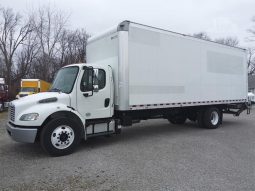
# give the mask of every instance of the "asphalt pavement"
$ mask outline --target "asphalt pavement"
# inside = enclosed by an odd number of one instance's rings
[[[5,130],[5,126],[7,119],[7,112],[0,113],[0,190],[17,190],[21,191],[38,190],[110,190],[128,190],[132,191],[139,190],[182,191],[198,191],[217,190],[228,191],[255,190],[255,110],[250,115],[242,114],[239,118],[231,115],[224,115],[223,125],[218,129],[211,130],[198,128],[194,122],[188,122],[183,125],[172,125],[166,120],[149,120],[131,127],[123,128],[122,133],[118,135],[97,137],[81,143],[77,150],[71,155],[60,157],[50,157],[42,150],[39,144],[27,144],[14,142],[8,136]]]

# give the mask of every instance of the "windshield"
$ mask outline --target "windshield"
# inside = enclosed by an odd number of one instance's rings
[[[60,91],[64,93],[70,93],[72,90],[79,70],[79,67],[75,66],[72,67],[69,67],[63,68],[58,72],[53,82],[53,84],[50,91]]]
[[[36,88],[30,87],[21,87],[20,93],[21,92],[36,92]]]

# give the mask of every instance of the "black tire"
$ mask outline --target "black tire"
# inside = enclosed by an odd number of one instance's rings
[[[201,127],[209,129],[215,129],[219,127],[219,126],[222,122],[222,113],[218,108],[214,107],[210,107],[203,110],[200,110],[198,113],[198,125]]]
[[[78,124],[71,120],[64,118],[58,118],[52,120],[43,127],[42,126],[42,130],[40,134],[40,143],[43,149],[52,156],[61,156],[71,154],[75,149],[79,143],[81,139],[82,135],[82,130],[80,126]],[[58,140],[58,142],[54,144],[54,140]]]
[[[187,116],[179,115],[177,116],[175,116],[168,118],[168,121],[173,124],[184,124],[185,123],[187,118],[185,117]]]

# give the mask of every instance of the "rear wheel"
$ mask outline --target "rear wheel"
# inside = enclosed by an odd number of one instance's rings
[[[221,123],[222,119],[222,113],[218,108],[214,107],[210,107],[203,110],[200,110],[198,113],[198,125],[201,127],[209,129],[214,129],[218,128]]]
[[[60,156],[70,154],[72,153],[78,144],[80,142],[82,133],[81,128],[75,122],[65,118],[59,118],[51,121],[44,127],[43,128],[40,135],[40,142],[43,149],[51,155],[54,156]]]

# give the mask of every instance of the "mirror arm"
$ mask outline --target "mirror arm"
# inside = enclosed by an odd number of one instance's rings
[[[94,88],[94,70],[92,66],[92,88],[91,92],[92,90],[92,95],[90,96],[93,96]]]

